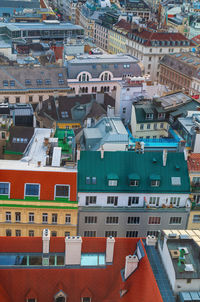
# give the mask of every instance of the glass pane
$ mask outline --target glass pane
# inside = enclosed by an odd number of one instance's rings
[[[8,255],[0,255],[0,265],[7,265],[5,266],[14,265],[26,265],[27,263],[27,257],[25,256]]]
[[[83,254],[81,257],[81,265],[84,266],[97,266],[98,264],[98,255],[96,254]]]
[[[57,265],[64,265],[64,256],[57,256]]]
[[[33,184],[26,184],[26,190],[25,194],[31,196],[38,196],[39,194],[39,185],[35,184],[37,185]]]
[[[49,259],[49,265],[55,265],[55,256],[50,256]]]
[[[29,256],[29,265],[42,265],[42,257],[40,256]]]
[[[68,197],[68,195],[69,187],[67,186],[56,186],[56,197]]]
[[[105,265],[105,255],[99,255],[99,265]]]

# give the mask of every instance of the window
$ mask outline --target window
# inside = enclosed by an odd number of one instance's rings
[[[130,180],[129,182],[129,186],[139,186],[139,180]]]
[[[90,184],[91,183],[90,178],[91,177],[86,177],[86,184]]]
[[[138,204],[139,202],[139,197],[132,196],[128,198],[128,206],[131,206],[133,204]]]
[[[140,130],[143,130],[144,128],[144,124],[140,124]]]
[[[93,224],[97,223],[97,216],[85,216],[85,223],[88,224]]]
[[[180,197],[171,197],[170,200],[170,204],[172,205],[179,206],[180,204]]]
[[[147,231],[147,236],[150,236],[148,235],[158,237],[159,233],[159,231]]]
[[[105,237],[109,237],[112,236],[113,237],[117,237],[117,231],[105,231]]]
[[[126,233],[126,237],[138,237],[138,231],[127,231]]]
[[[160,128],[163,129],[164,127],[164,123],[160,123]]]
[[[109,216],[111,217],[106,217],[106,224],[118,224],[119,222],[119,217],[115,217]]]
[[[33,100],[33,96],[29,96],[29,102],[32,102]]]
[[[97,197],[95,196],[86,196],[86,205],[92,204],[96,204],[96,201]]]
[[[109,180],[108,182],[108,186],[117,186],[118,182],[117,180]]]
[[[83,297],[82,300],[82,302],[91,302],[91,298],[87,297]]]
[[[26,86],[31,85],[31,80],[26,79],[25,81],[25,85],[28,85]]]
[[[42,85],[43,83],[44,82],[40,79],[37,79],[36,82],[37,85]]]
[[[148,64],[148,69],[151,69],[151,64]]]
[[[96,184],[96,177],[92,177],[92,184]]]
[[[200,223],[200,215],[193,215],[193,219],[192,222],[195,223]]]
[[[31,298],[26,301],[28,302],[36,302],[36,299],[35,298]]]
[[[159,206],[160,197],[150,197],[149,204],[152,205]]]
[[[116,196],[108,196],[107,199],[107,204],[112,204],[116,206],[117,206],[118,202],[118,197]]]
[[[21,230],[16,230],[16,237],[20,237],[21,235]]]
[[[13,87],[15,86],[15,81],[13,80],[10,81],[10,86]]]
[[[152,187],[156,187],[160,186],[160,180],[153,180],[152,179],[151,184]]]
[[[162,217],[149,217],[148,225],[149,224],[160,224],[161,218]]]
[[[181,224],[181,222],[182,218],[180,217],[170,217],[170,221],[169,224]]]
[[[150,129],[151,128],[151,124],[147,124],[147,129]]]
[[[129,218],[128,216],[127,223],[128,224],[139,224],[140,222],[140,217],[134,217],[130,216]]]
[[[96,237],[96,231],[84,231],[84,237]]]
[[[4,87],[8,86],[8,81],[6,80],[3,81],[3,85]]]
[[[124,107],[123,110],[123,114],[127,113],[126,112],[126,107]]]
[[[6,236],[12,236],[12,231],[10,229],[6,229]]]
[[[154,128],[156,131],[157,127],[157,123],[154,124]]]
[[[16,97],[16,103],[20,103],[20,97]]]
[[[59,215],[55,214],[52,214],[52,223],[57,224],[57,216]]]
[[[11,212],[6,212],[6,222],[11,222]]]
[[[70,232],[68,231],[65,232],[65,237],[66,237],[70,236]]]
[[[56,231],[52,231],[51,234],[52,237],[57,237],[57,232]]]
[[[19,212],[15,212],[15,218],[16,222],[20,222],[21,220],[21,213]]]
[[[70,186],[68,185],[56,185],[55,188],[55,197],[62,198],[69,198],[70,188]]]
[[[8,183],[0,183],[0,195],[9,195],[10,188],[10,184]]]
[[[43,100],[43,96],[40,95],[39,98],[39,102],[42,102]]]
[[[25,197],[30,196],[35,197],[39,197],[39,195],[40,185],[38,184],[25,184]]]
[[[66,224],[70,224],[71,222],[71,214],[66,214],[65,217],[65,222]]]
[[[34,221],[34,213],[30,212],[32,213],[29,213],[29,223],[33,223]]]
[[[34,237],[34,230],[29,230],[29,237]]]
[[[42,216],[42,223],[48,223],[48,214],[47,213],[43,213]]]

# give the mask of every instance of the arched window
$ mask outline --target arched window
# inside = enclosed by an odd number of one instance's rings
[[[78,76],[78,81],[81,82],[85,82],[90,80],[91,75],[87,72],[81,72]]]
[[[104,72],[100,75],[101,81],[108,81],[109,80],[110,81],[112,77],[113,76],[111,72],[107,71],[105,72]]]

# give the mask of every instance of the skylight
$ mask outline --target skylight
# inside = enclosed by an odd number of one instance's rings
[[[181,184],[181,178],[179,177],[171,177],[171,181],[172,185],[176,186],[180,186]]]
[[[105,265],[105,255],[103,254],[92,254],[94,253],[87,254],[85,253],[81,255],[81,266],[96,266]]]

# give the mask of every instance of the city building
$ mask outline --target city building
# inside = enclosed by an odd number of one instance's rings
[[[165,55],[160,61],[160,71],[159,82],[162,84],[168,85],[171,90],[183,90],[197,99],[199,99],[200,95],[200,79],[199,75],[200,69],[200,58],[193,53],[187,53],[183,52],[185,53],[169,54]]]
[[[183,35],[181,33],[173,32],[154,31],[143,28],[138,29],[138,30],[130,32],[127,37],[126,42],[127,52],[132,55],[137,57],[144,65],[144,70],[145,74],[149,74],[152,81],[156,81],[159,77],[159,63],[162,58],[165,54],[173,53],[186,52],[190,50],[194,47],[194,43],[189,40]]]
[[[159,238],[158,243],[158,247],[161,258],[166,271],[173,291],[178,297],[178,301],[198,301],[200,297],[198,294],[200,290],[200,262],[199,258],[200,246],[200,230],[179,230],[175,229],[173,230],[165,230],[161,232],[160,240]]]
[[[97,122],[93,127],[89,123],[86,128],[83,129],[83,134],[80,140],[80,145],[82,150],[94,151],[102,149],[106,151],[120,151],[118,150],[126,151],[129,140],[128,133],[123,124],[120,118],[116,117],[108,118],[109,117],[104,117]]]
[[[106,92],[110,92],[112,96],[116,99],[116,103],[115,107],[116,113],[119,113],[119,106],[120,94],[121,86],[119,82],[127,77],[133,76],[137,77],[141,77],[143,72],[143,68],[139,61],[135,58],[128,55],[119,54],[117,55],[99,55],[79,56],[67,62],[66,61],[68,86],[74,90],[75,94],[82,93],[91,93]]]
[[[10,103],[36,103],[41,102],[48,98],[52,95],[66,95],[70,90],[68,85],[66,72],[66,68],[62,67],[48,66],[21,66],[23,67],[15,66],[1,66],[0,69],[1,73],[0,78],[0,97],[2,101],[4,100]]]
[[[20,160],[0,160],[1,169],[0,178],[0,191],[1,205],[0,209],[1,225],[0,236],[40,236],[45,224],[50,229],[52,236],[76,235],[77,229],[77,214],[78,210],[77,203],[77,170],[74,161],[73,150],[74,146],[73,141],[72,130],[58,130],[54,133],[49,129],[41,129],[35,128],[34,132],[31,127],[23,129],[25,134],[28,129],[32,130],[32,137],[25,137],[21,135],[21,138],[12,136],[12,145],[17,150],[19,144],[22,147],[26,146],[23,156]]]
[[[30,39],[33,41],[36,40],[36,41],[41,40],[51,41],[52,39],[57,40],[64,40],[68,38],[82,39],[84,36],[84,30],[81,26],[63,22],[59,22],[58,20],[44,20],[40,23],[33,22],[33,23],[28,22],[14,23],[6,23],[0,22],[0,34],[5,36],[10,39],[14,42],[16,42],[21,39],[25,40]]]
[[[0,4],[0,17],[8,18],[13,16],[15,12],[20,13],[22,13],[24,9],[40,9],[40,1],[38,0],[29,1],[27,0],[20,0],[16,2],[17,1],[10,0],[6,0],[8,1],[3,0]]]
[[[76,301],[85,302],[110,301],[120,302],[140,301],[147,302],[160,302],[167,301],[162,298],[147,255],[145,249],[149,247],[154,248],[155,241],[154,238],[147,238],[145,248],[142,240],[138,238],[92,238],[70,237],[52,238],[48,229],[44,229],[42,238],[16,238],[0,237],[0,298],[2,302],[20,301],[37,302],[35,301],[72,302]],[[165,290],[169,290],[167,284]]]
[[[130,151],[124,151],[108,152],[103,150],[99,151],[81,151],[78,157],[78,201],[79,211],[78,234],[82,236],[99,237],[109,236],[120,237],[132,237],[152,235],[158,235],[159,231],[166,228],[171,229],[177,228],[182,229],[186,228],[190,207],[189,195],[190,191],[190,184],[188,175],[187,160],[182,153],[168,152],[147,152],[141,153]]]

